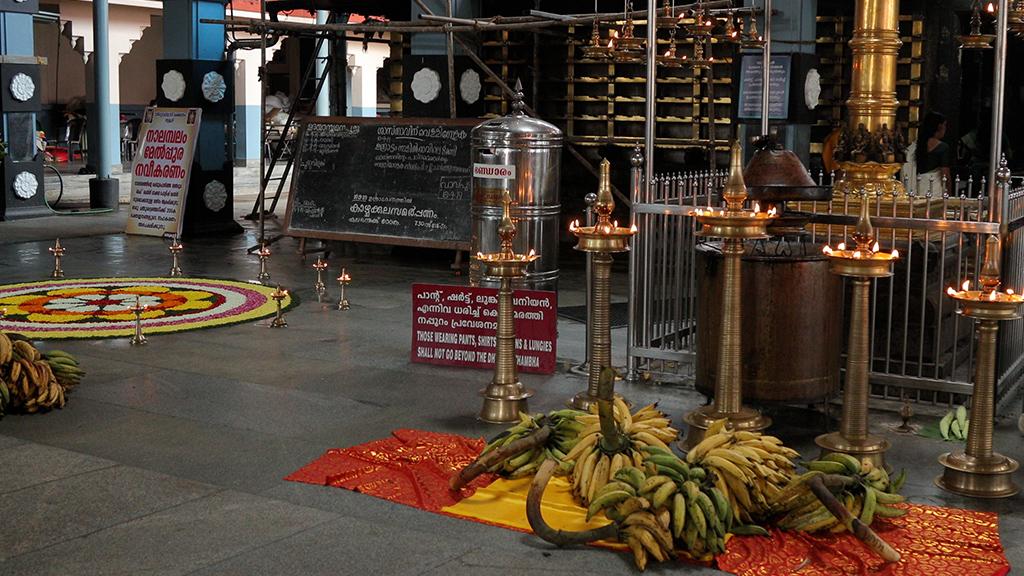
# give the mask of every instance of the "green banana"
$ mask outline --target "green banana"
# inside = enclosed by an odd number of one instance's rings
[[[844,474],[848,471],[846,465],[840,462],[819,460],[809,462],[805,465],[808,470],[819,471],[828,474]]]
[[[670,477],[678,486],[685,482],[687,478],[679,473],[676,469],[665,466],[659,464],[655,464],[658,474]]]
[[[686,500],[682,493],[676,492],[673,497],[672,529],[674,538],[679,539],[682,535],[685,527],[687,507]]]
[[[967,416],[968,416],[966,407],[960,404],[956,409],[956,420],[960,429],[963,430],[967,422]]]
[[[646,456],[645,460],[654,462],[656,466],[669,468],[674,470],[683,477],[688,477],[691,468],[682,460],[673,455],[657,454]]]
[[[872,488],[868,489],[875,492],[875,496],[878,503],[888,505],[902,503],[905,499],[904,495],[890,493]]]
[[[877,491],[869,486],[865,490],[865,496],[860,515],[860,521],[869,527],[873,521],[877,506],[877,499],[878,491]]]
[[[950,440],[950,428],[954,418],[954,414],[952,410],[940,420],[939,427],[940,433],[945,440]]]
[[[751,524],[749,525],[734,526],[730,531],[732,534],[746,536],[770,536],[769,531],[763,527]]]
[[[830,453],[821,458],[821,460],[839,462],[843,464],[850,475],[857,475],[861,473],[861,468],[860,461],[856,458],[848,454],[840,453]]]
[[[961,425],[961,430],[963,438],[965,441],[967,439],[970,422],[970,420],[966,420],[962,426]]]
[[[724,536],[724,526],[719,519],[718,513],[715,509],[711,499],[702,491],[697,493],[697,502],[707,522],[714,531],[720,536]]]
[[[646,478],[644,474],[640,469],[630,466],[625,466],[616,471],[613,479],[622,481],[632,486],[636,492],[640,490],[644,483]]]
[[[596,499],[609,492],[622,490],[630,493],[631,496],[635,496],[637,491],[629,484],[620,480],[611,480],[595,493],[594,498]]]
[[[695,551],[696,543],[699,534],[697,522],[691,518],[686,524],[684,531],[684,542],[687,550]]]
[[[516,469],[509,473],[509,478],[514,479],[522,478],[534,474],[544,460],[543,458],[537,458]]]
[[[536,449],[534,448],[529,450],[524,451],[518,455],[509,459],[505,464],[505,468],[510,471],[515,470],[532,461],[536,454]]]
[[[586,518],[589,521],[595,514],[604,509],[615,505],[633,496],[625,490],[616,490],[604,494],[599,498],[595,497],[588,507]]]
[[[690,469],[689,476],[688,474],[690,480],[698,481],[702,481],[706,479],[706,471],[700,467],[695,466]]]
[[[702,510],[696,500],[697,499],[687,500],[687,508],[689,521],[687,525],[688,527],[692,525],[696,528],[696,535],[702,538],[704,538],[707,532],[707,523]],[[692,547],[688,545],[688,549],[692,549]]]
[[[890,483],[888,492],[894,493],[898,492],[902,487],[906,480],[907,476],[906,469],[902,469],[897,475]]]
[[[714,504],[714,506],[717,511],[719,520],[723,523],[723,525],[727,523],[728,519],[732,517],[731,507],[728,501],[718,488],[712,487],[708,491]]]
[[[675,458],[677,457],[674,453],[659,446],[651,445],[644,445],[639,449],[649,455],[666,455]]]
[[[655,491],[651,501],[654,509],[659,509],[666,503],[671,496],[677,492],[678,488],[674,481],[661,484]]]
[[[950,435],[954,438],[962,441],[963,437],[960,426],[958,421],[954,419],[951,423],[950,428]]]
[[[638,493],[644,494],[653,492],[666,483],[675,484],[672,478],[662,475],[655,475],[647,478],[643,483],[638,491]]]

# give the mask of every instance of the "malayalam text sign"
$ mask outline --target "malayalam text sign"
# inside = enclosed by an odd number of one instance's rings
[[[201,108],[146,108],[140,132],[138,149],[132,164],[132,180],[131,203],[127,233],[157,236],[169,235],[180,236],[185,202],[195,145],[201,119]]]
[[[412,362],[416,362],[487,369],[493,369],[495,355],[498,312],[498,289],[436,284],[413,284]],[[515,290],[513,294],[516,335],[516,349],[517,365],[521,372],[551,374],[556,368],[557,312],[557,293],[547,291]]]

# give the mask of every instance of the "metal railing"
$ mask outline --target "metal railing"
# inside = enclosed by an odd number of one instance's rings
[[[990,222],[985,179],[935,183],[923,190],[909,189],[905,196],[869,198],[869,206],[878,239],[884,249],[901,251],[892,277],[873,281],[871,366],[872,392],[875,397],[941,404],[959,403],[971,394],[974,356],[973,322],[957,315],[955,303],[945,295],[946,288],[969,280],[976,286],[982,260],[980,250],[989,234],[999,234],[1003,240],[1003,286],[1024,290],[1024,213],[1024,182],[1002,183],[998,190],[1009,196],[1008,223]],[[661,381],[692,382],[697,345],[698,276],[696,250],[699,243],[693,209],[718,204],[718,194],[727,176],[724,171],[655,175],[650,185],[634,190],[634,220],[641,231],[635,243],[631,284],[633,322],[629,329],[629,368],[632,374],[646,373]],[[836,196],[832,202],[791,203],[786,210],[812,213],[807,250],[820,250],[822,245],[849,242],[860,207],[860,196]],[[1024,371],[1024,321],[1003,322],[1000,335],[998,400],[1001,406],[1014,396]],[[832,175],[818,174],[820,185],[832,185]]]

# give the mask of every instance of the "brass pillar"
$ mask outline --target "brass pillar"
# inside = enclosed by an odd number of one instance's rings
[[[904,160],[905,139],[896,126],[896,112],[899,106],[896,96],[896,77],[898,53],[902,44],[898,28],[899,0],[858,0],[856,6],[854,32],[850,44],[852,55],[851,95],[847,101],[849,119],[835,151],[835,157],[843,174],[835,189],[845,193],[863,190],[891,195],[903,193],[903,184],[894,178]]]

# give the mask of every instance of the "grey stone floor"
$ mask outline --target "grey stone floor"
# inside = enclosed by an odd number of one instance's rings
[[[499,430],[473,420],[488,373],[409,363],[411,281],[452,282],[445,254],[390,253],[370,246],[331,255],[332,270],[344,263],[355,277],[348,313],[317,304],[312,289],[313,271],[296,256],[294,239],[276,244],[270,274],[304,300],[288,314],[289,328],[269,331],[265,322],[151,337],[149,346],[131,349],[124,340],[47,343],[78,354],[89,373],[64,410],[36,416],[8,416],[0,422],[0,575],[87,574],[537,574],[633,574],[629,557],[595,549],[556,550],[532,536],[419,511],[343,490],[286,482],[281,479],[327,450],[383,437],[402,426],[480,436]],[[123,236],[124,211],[100,216],[62,216],[0,224],[0,274],[4,283],[44,278],[52,265],[45,249],[59,232],[68,251],[64,266],[69,276],[161,275],[170,263],[159,239]],[[951,447],[938,442],[888,433],[893,443],[889,463],[911,470],[906,491],[913,501],[996,511],[1011,565],[1024,561],[1022,497],[984,503],[945,495],[933,487],[937,455]],[[246,279],[256,275],[256,261],[244,252],[256,239],[250,224],[244,235],[187,244],[182,264],[188,274]],[[829,427],[807,411],[774,408],[777,433],[810,456],[813,437]],[[701,396],[680,387],[641,384],[618,389],[639,404],[658,399],[675,418],[703,402]],[[522,377],[535,391],[533,411],[553,409],[583,386],[583,380],[562,370],[555,375]],[[561,320],[558,351],[565,367],[583,358],[583,325]],[[999,422],[997,446],[1020,459],[1024,454],[1014,417]],[[563,275],[562,304],[582,302],[581,265],[569,262]],[[692,574],[718,574],[711,569],[654,566],[653,574],[683,569]],[[875,428],[886,429],[896,421],[892,413],[878,413]],[[238,201],[235,212],[246,213],[252,205]],[[623,349],[621,331],[615,331],[616,351]]]

